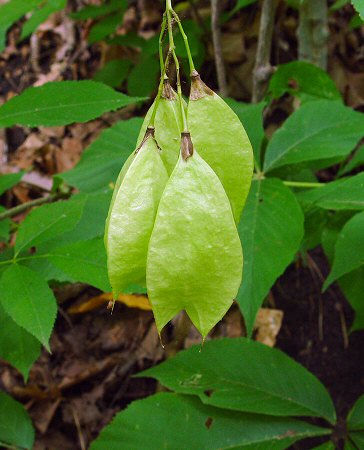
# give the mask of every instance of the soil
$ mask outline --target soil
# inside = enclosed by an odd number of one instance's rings
[[[321,250],[317,249],[310,254],[312,259],[310,266],[304,267],[290,266],[285,274],[277,283],[273,290],[273,296],[276,307],[284,311],[283,325],[277,340],[277,347],[299,362],[320,379],[331,395],[336,408],[338,419],[338,427],[335,431],[334,436],[338,448],[343,448],[342,439],[345,433],[344,423],[348,413],[355,402],[364,392],[364,362],[363,358],[364,338],[364,330],[350,333],[350,327],[353,321],[353,311],[337,286],[333,285],[326,293],[321,294],[321,275],[327,276],[328,268],[327,262]],[[292,447],[298,449],[312,449],[321,440],[308,440]],[[318,273],[316,267],[326,271],[322,274]]]

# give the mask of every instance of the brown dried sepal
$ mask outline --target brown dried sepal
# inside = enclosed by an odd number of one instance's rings
[[[190,100],[194,101],[205,97],[208,95],[212,96],[214,95],[214,91],[209,88],[201,79],[200,75],[197,71],[193,71],[191,75],[191,85]]]
[[[155,128],[152,126],[148,126],[143,139],[140,144],[135,151],[135,154],[137,154],[150,136],[152,136],[153,139],[155,139]]]
[[[163,90],[161,95],[163,99],[174,101],[172,100],[176,100],[176,94],[171,85],[168,78],[165,78],[163,84]]]
[[[189,132],[182,132],[181,135],[181,154],[184,161],[185,161],[193,155],[194,151],[193,144],[191,138],[191,136]]]

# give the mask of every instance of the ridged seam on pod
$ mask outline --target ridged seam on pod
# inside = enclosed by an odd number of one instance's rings
[[[182,132],[183,126],[179,102],[177,96],[167,77],[164,81],[163,92],[158,107],[155,120],[155,133],[156,139],[162,149],[161,156],[169,175],[171,174],[178,160],[180,147],[180,133]],[[148,111],[143,124],[138,139],[138,145],[142,140],[150,120],[154,106],[154,102]]]
[[[182,133],[181,155],[161,198],[148,250],[147,265],[147,287],[157,326],[159,332],[180,310],[185,310],[200,333],[205,338],[214,325],[221,320],[231,305],[238,291],[242,277],[243,258],[241,245],[232,213],[231,206],[221,183],[215,173],[193,148],[189,133]]]
[[[148,130],[146,136],[126,172],[121,176],[120,185],[110,206],[109,218],[106,227],[105,240],[108,259],[108,273],[113,292],[114,300],[129,284],[145,284],[146,261],[148,246],[154,223],[159,202],[168,179],[167,173],[159,154],[159,149],[154,139],[152,130]]]
[[[236,224],[238,222],[250,188],[254,165],[253,150],[244,128],[239,119],[228,105],[202,81],[199,74],[195,71],[191,76],[191,86],[190,101],[188,107],[188,123],[194,146],[197,150],[218,176],[229,198]]]

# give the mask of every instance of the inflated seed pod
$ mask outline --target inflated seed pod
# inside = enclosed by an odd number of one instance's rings
[[[170,175],[174,168],[178,160],[180,147],[180,137],[183,127],[179,101],[176,93],[171,86],[168,79],[165,79],[161,98],[158,107],[155,119],[155,133],[156,139],[161,148],[161,157],[164,163],[168,173]],[[154,102],[146,115],[138,139],[138,145],[142,140],[149,124],[154,106]]]
[[[116,184],[105,229],[105,240],[109,279],[112,287],[114,299],[130,284],[145,284],[146,262],[148,245],[154,223],[159,202],[168,179],[166,170],[159,154],[159,149],[154,139],[153,130],[148,130],[140,147],[136,150],[134,158],[130,158],[127,166],[123,168]]]
[[[241,245],[228,198],[222,185],[215,173],[193,148],[189,133],[183,133],[181,155],[161,198],[148,250],[146,275],[148,295],[153,308],[154,315],[159,333],[180,310],[185,310],[196,327],[204,338],[216,323],[221,320],[231,305],[238,291],[242,277],[243,258]]]
[[[250,188],[254,165],[254,160],[252,147],[245,130],[239,119],[229,106],[201,80],[200,75],[196,72],[191,75],[192,82],[191,87],[190,99],[188,107],[188,123],[194,145],[197,150],[218,176],[229,198],[236,223],[238,222]]]

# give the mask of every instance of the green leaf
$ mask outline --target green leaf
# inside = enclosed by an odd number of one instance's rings
[[[0,127],[9,127],[15,125],[19,125],[35,127],[40,126],[54,126],[67,125],[76,122],[87,122],[109,111],[113,111],[139,101],[140,99],[129,97],[110,88],[102,83],[87,81],[64,81],[47,83],[39,87],[30,87],[19,95],[12,98],[0,107]]]
[[[364,145],[363,145],[358,148],[353,156],[343,168],[339,170],[339,175],[341,176],[349,173],[358,167],[362,165],[364,165]]]
[[[0,6],[0,53],[5,49],[6,34],[9,27],[15,22],[27,13],[37,7],[43,0],[11,0],[6,3]]]
[[[243,281],[237,298],[244,316],[248,335],[251,335],[257,311],[274,283],[292,261],[299,248],[304,232],[303,224],[304,218],[302,211],[293,193],[280,180],[267,178],[268,179],[253,181],[251,190],[238,228],[244,251],[244,270]]]
[[[331,442],[327,442],[319,446],[314,448],[313,450],[335,450],[335,447],[333,443]]]
[[[119,9],[112,14],[108,16],[101,20],[92,27],[89,34],[88,38],[88,42],[91,44],[102,40],[115,32],[117,28],[122,22],[124,11],[123,9]]]
[[[61,201],[51,204],[47,204],[37,208],[30,212],[21,225],[18,232],[15,245],[16,254],[23,250],[37,245],[74,228],[81,217],[84,205],[84,200],[72,201]]]
[[[57,312],[57,306],[55,298],[51,290],[44,279],[36,272],[18,264],[12,264],[3,274],[0,280],[1,303],[5,311],[18,325],[22,327],[34,336],[49,350],[49,340],[55,320]]]
[[[344,450],[358,450],[358,447],[348,439],[348,440],[345,441],[345,445]],[[360,450],[360,447],[359,448]]]
[[[6,314],[0,303],[0,358],[7,361],[21,372],[26,382],[31,367],[40,354],[41,347],[39,341],[21,327],[16,324],[8,314]]]
[[[364,431],[359,431],[361,432],[351,432],[349,435],[349,436],[351,440],[355,445],[355,450],[359,450],[364,448]]]
[[[14,186],[19,183],[25,172],[21,171],[17,173],[5,174],[1,174],[0,177],[0,195],[1,195],[5,192],[10,189]]]
[[[335,11],[341,8],[350,3],[350,0],[336,0],[336,1],[330,8],[331,11]]]
[[[111,423],[101,433],[97,440],[92,443],[90,450],[146,450],[177,449],[200,450],[243,449],[256,450],[261,449],[282,450],[302,438],[327,434],[328,430],[316,427],[307,423],[291,419],[253,415],[227,411],[201,404],[198,399],[167,393],[161,393],[145,399],[134,402],[124,411],[118,414]]]
[[[254,151],[255,158],[259,165],[261,164],[261,147],[265,134],[263,126],[263,111],[266,105],[265,102],[254,104],[249,104],[238,102],[232,99],[225,99],[226,103],[229,105],[239,118],[243,125],[246,131]]]
[[[325,209],[332,210],[360,210],[364,209],[364,172],[343,180],[338,180],[332,183],[328,183],[322,187],[308,190],[297,195],[300,202]]]
[[[256,0],[237,0],[235,6],[229,14],[231,16],[233,15],[240,10],[250,5],[251,4],[256,2]]]
[[[349,30],[351,31],[361,27],[363,25],[364,21],[358,13],[351,18],[351,19],[349,23]]]
[[[355,318],[351,327],[351,331],[359,330],[364,328],[364,300],[363,296],[364,288],[364,266],[357,269],[344,275],[337,280],[339,286],[355,312]],[[341,212],[340,215],[336,214],[333,219],[328,223],[327,227],[323,230],[321,239],[323,248],[331,264],[334,259],[335,251],[335,245],[341,229],[348,219],[347,214],[343,215]]]
[[[206,343],[202,350],[199,346],[195,346],[185,351],[180,352],[173,358],[138,375],[156,378],[163,385],[181,394],[198,395],[203,403],[208,405],[245,412],[264,414],[276,416],[306,416],[323,417],[333,424],[335,420],[335,410],[331,399],[324,387],[307,369],[297,363],[282,352],[246,338],[213,340]]]
[[[66,8],[67,0],[47,0],[45,3],[41,1],[40,7],[34,11],[30,18],[24,25],[22,30],[21,41],[30,35],[37,29],[39,25],[46,21],[49,16],[54,13]]]
[[[59,175],[67,183],[78,188],[81,192],[93,192],[106,187],[111,183],[115,182],[123,164],[135,148],[137,139],[142,122],[141,118],[135,118],[125,121],[120,121],[107,130],[103,131],[99,137],[83,152],[81,160],[75,168]]]
[[[304,253],[320,245],[322,233],[327,223],[329,216],[329,212],[320,208],[313,207],[303,211],[305,216],[304,223],[305,229],[304,238],[302,242],[300,251]]]
[[[22,261],[22,265],[36,272],[40,275],[47,281],[57,281],[63,283],[74,283],[78,281],[57,267],[46,258],[43,254],[39,257],[37,253],[34,257],[30,257]]]
[[[128,77],[128,93],[131,95],[144,96],[148,96],[156,89],[158,81],[158,76],[160,68],[158,60],[155,56],[149,56],[144,59],[132,69]]]
[[[347,422],[348,422],[348,425],[349,431],[353,431],[357,430],[364,431],[364,395],[362,395],[356,402],[353,407],[349,414]]]
[[[35,433],[29,416],[23,405],[16,401],[8,395],[0,391],[0,442],[27,449],[32,449],[35,437]]]
[[[351,0],[352,3],[354,7],[360,16],[363,21],[364,19],[364,0]]]
[[[63,247],[52,249],[47,255],[47,259],[51,261],[54,265],[79,282],[87,283],[100,289],[105,292],[110,292],[110,287],[107,274],[106,254],[103,239],[100,238],[89,241],[79,242]]]
[[[73,229],[37,247],[39,251],[45,252],[58,247],[81,241],[88,241],[104,235],[105,227],[105,223],[111,198],[111,192],[110,189],[92,194],[80,194],[73,197],[75,201],[84,201],[85,203],[81,219]]]
[[[273,75],[270,81],[268,92],[272,97],[276,99],[287,93],[300,97],[305,94],[315,98],[325,98],[331,100],[337,100],[341,99],[341,95],[334,82],[325,71],[313,64],[302,61],[295,61],[285,64],[279,65],[277,70]]]
[[[70,275],[74,272],[61,270],[59,265],[57,266],[43,255],[51,254],[55,250],[69,245],[73,243],[78,243],[87,246],[87,242],[104,235],[105,223],[111,198],[111,190],[104,191],[93,194],[81,194],[73,197],[74,200],[86,201],[83,210],[82,217],[75,227],[70,231],[66,232],[60,236],[56,236],[39,245],[34,258],[30,258],[22,263],[39,273],[47,280],[56,280],[60,282],[71,282],[82,281]],[[98,285],[105,275],[101,272],[97,277]],[[102,249],[102,254],[98,254],[96,258],[103,258],[105,253],[105,249]],[[105,281],[103,281],[101,286],[105,287]],[[91,257],[95,259],[95,254]],[[85,282],[93,280],[89,279]]]
[[[98,18],[114,12],[120,9],[120,7],[126,5],[126,0],[112,0],[108,2],[104,2],[101,6],[89,5],[83,8],[76,12],[70,14],[70,17],[77,20],[84,20],[93,18],[96,19]]]
[[[102,82],[114,88],[119,87],[127,77],[131,64],[130,60],[122,60],[118,59],[107,62],[93,77],[94,81]]]
[[[364,115],[344,106],[341,102],[325,100],[306,103],[289,117],[279,130],[275,132],[267,147],[264,166],[266,172],[281,166],[312,161],[329,160],[335,157],[343,157],[349,154],[364,134]]]
[[[347,421],[349,433],[349,438],[356,446],[358,450],[364,448],[364,395],[362,395],[356,402],[353,407],[349,414]],[[356,448],[353,446],[349,446],[349,445],[344,448],[349,448]]]
[[[112,38],[107,40],[108,45],[116,45],[128,47],[143,48],[146,44],[146,39],[133,32],[130,32],[124,35],[118,35]]]
[[[351,331],[359,330],[364,328],[364,299],[363,295],[364,289],[364,267],[360,267],[360,268],[348,273],[341,277],[337,280],[340,288],[351,305],[355,312],[355,318],[353,323],[351,327]]]
[[[332,269],[324,284],[324,290],[337,279],[350,272],[363,266],[364,262],[364,212],[362,212],[357,214],[347,222],[339,234],[335,247],[335,256]]]

